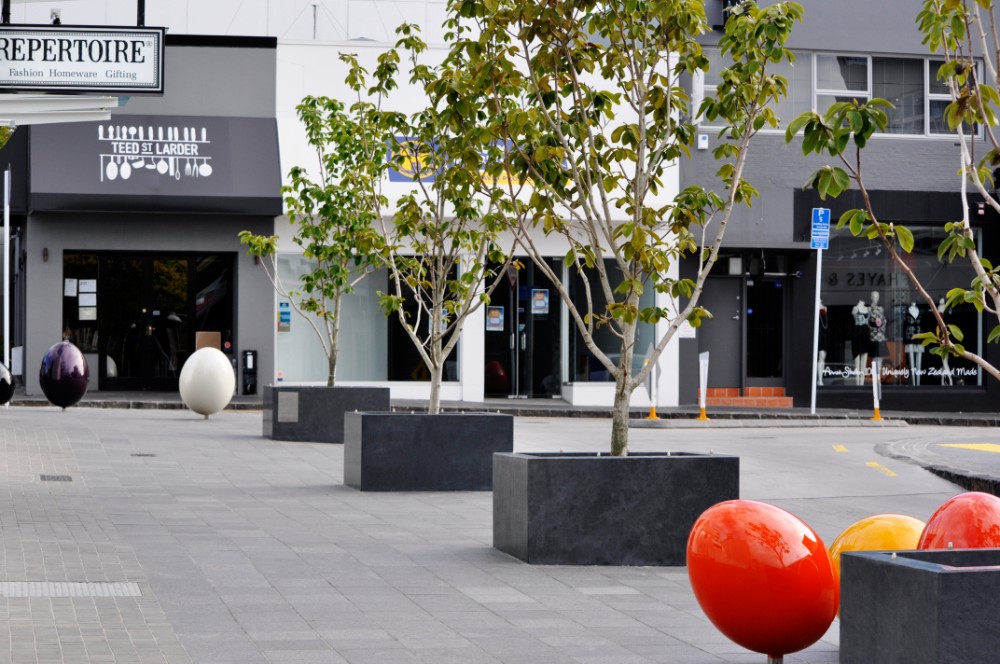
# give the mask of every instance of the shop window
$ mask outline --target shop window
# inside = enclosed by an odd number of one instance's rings
[[[378,304],[378,292],[386,292],[388,285],[387,270],[377,270],[363,279],[352,293],[345,297],[342,307],[339,351],[336,379],[340,381],[383,381],[387,379],[387,321]],[[276,323],[276,370],[284,382],[325,382],[328,374],[326,355],[316,334],[307,320],[293,311],[288,301],[279,296],[277,300]],[[281,254],[278,259],[279,277],[287,289],[297,289],[299,275],[310,271],[309,260],[300,254]]]
[[[870,386],[872,360],[879,357],[883,367],[880,375],[883,385],[916,388],[931,386],[982,386],[983,376],[976,364],[958,358],[941,358],[911,339],[913,334],[935,330],[937,324],[926,302],[920,299],[907,277],[889,257],[880,242],[854,237],[844,229],[833,233],[824,258],[821,291],[819,381],[821,386]],[[943,229],[910,227],[915,237],[915,249],[905,257],[910,267],[941,309],[947,292],[953,287],[969,284],[974,276],[968,264],[960,260],[950,263],[937,260],[937,248],[944,237]],[[958,325],[965,333],[964,346],[976,354],[983,348],[982,317],[972,306],[965,305],[943,311],[946,323]]]
[[[342,302],[340,340],[336,376],[337,381],[429,381],[429,375],[421,358],[395,314],[386,317],[379,306],[379,293],[391,292],[392,286],[387,270],[379,269],[366,276]],[[292,309],[288,300],[278,295],[276,317],[277,340],[276,347],[276,371],[283,382],[326,382],[328,370],[327,360],[323,347],[309,322]],[[299,275],[309,271],[311,261],[300,254],[281,254],[278,259],[278,274],[285,289],[297,290]],[[455,381],[459,379],[457,346],[445,364],[444,381]],[[409,298],[404,305],[415,318],[415,304]],[[426,328],[426,315],[421,324]]]
[[[398,314],[394,312],[386,318],[384,325],[387,329],[388,375],[389,381],[430,381],[430,373],[424,361],[407,332],[400,323]],[[403,307],[409,324],[416,324],[418,336],[422,339],[428,339],[429,316],[426,311],[421,313],[408,287],[404,284]],[[444,362],[442,380],[447,381],[459,381],[459,370],[458,363],[460,340]],[[394,282],[390,279],[387,287],[383,292],[396,293]],[[449,279],[457,279],[457,269],[453,268]],[[448,343],[446,338],[442,343]]]
[[[589,350],[576,324],[571,321],[570,344],[570,381],[614,381],[609,371]],[[584,314],[588,311],[584,278],[589,279],[594,311],[601,315],[606,309],[607,302],[595,271],[588,270],[583,275],[572,270],[570,274],[570,296],[578,310]],[[593,334],[594,342],[616,365],[620,356],[621,341],[615,329],[608,323],[596,323]],[[637,331],[632,366],[633,374],[641,370],[647,349],[651,343],[655,343],[655,325],[639,322]],[[612,280],[612,291],[622,282],[623,278],[614,260],[605,259],[605,268]],[[647,280],[639,305],[640,309],[655,306],[655,291]]]
[[[97,254],[65,253],[63,265],[63,328],[62,337],[75,345],[83,352],[96,352],[98,340],[98,308],[97,303],[98,259]]]

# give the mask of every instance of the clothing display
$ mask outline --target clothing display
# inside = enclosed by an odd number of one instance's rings
[[[854,320],[854,327],[851,339],[852,354],[855,358],[862,354],[867,354],[870,344],[868,325],[869,311],[863,302],[859,302],[852,311],[852,315]]]
[[[904,339],[906,343],[905,348],[906,352],[924,352],[924,348],[922,344],[913,342],[913,337],[922,332],[920,318],[920,312],[914,303],[907,310],[904,322]]]

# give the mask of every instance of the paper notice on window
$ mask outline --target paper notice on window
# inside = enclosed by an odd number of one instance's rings
[[[78,279],[64,279],[64,297],[74,297],[77,295],[78,287]]]

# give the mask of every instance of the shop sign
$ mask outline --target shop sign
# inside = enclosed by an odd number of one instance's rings
[[[164,28],[85,28],[33,26],[0,26],[0,92],[33,92],[123,94],[163,94]]]
[[[195,178],[210,178],[214,170],[213,165],[212,135],[203,122],[196,126],[176,126],[168,117],[166,123],[160,118],[129,116],[117,116],[108,124],[101,123],[95,127],[100,148],[100,181],[127,180],[146,172],[176,180]]]
[[[390,142],[387,152],[387,158],[390,164],[388,171],[388,181],[395,183],[434,182],[441,169],[435,166],[432,159],[436,146],[408,136],[396,136]],[[481,170],[483,185],[504,185],[513,183],[506,172],[495,176],[489,174]],[[484,161],[489,157],[485,150],[482,154]],[[497,140],[492,147],[497,147],[502,144]],[[519,180],[512,184],[522,184]],[[532,184],[529,179],[526,184]]]
[[[279,302],[278,321],[277,332],[289,332],[291,329],[291,311],[289,302],[281,301],[283,302]]]

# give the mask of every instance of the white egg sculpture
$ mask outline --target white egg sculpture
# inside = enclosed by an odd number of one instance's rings
[[[235,385],[235,376],[230,359],[218,349],[206,347],[195,351],[184,364],[179,377],[179,389],[182,400],[192,411],[204,415],[206,419],[210,415],[221,411],[228,405],[234,393]]]

